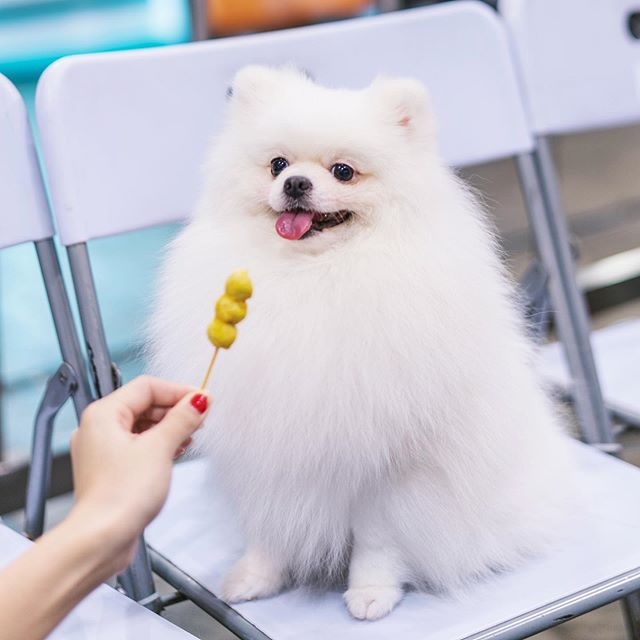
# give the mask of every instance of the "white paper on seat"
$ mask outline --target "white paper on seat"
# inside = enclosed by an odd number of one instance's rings
[[[640,319],[632,319],[591,332],[591,344],[606,404],[614,410],[640,417]],[[570,389],[572,382],[562,347],[558,342],[542,347],[539,364],[540,372],[554,384],[564,389]]]
[[[52,640],[195,640],[194,636],[180,629],[171,623],[134,602],[107,585],[101,585],[72,611],[54,632],[48,637]],[[32,543],[9,528],[0,524],[0,570],[29,547]]]
[[[457,640],[640,566],[640,510],[632,508],[640,499],[640,473],[638,469],[576,442],[575,450],[579,463],[581,494],[590,498],[572,517],[566,541],[558,551],[530,561],[520,569],[487,579],[458,600],[421,593],[409,593],[396,610],[386,618],[372,623],[355,621],[348,615],[339,592],[314,593],[301,589],[290,591],[273,598],[237,605],[236,610],[274,640],[352,639]],[[178,465],[167,505],[147,532],[147,539],[154,548],[215,593],[219,587],[222,575],[240,555],[242,547],[239,531],[233,521],[233,512],[213,484],[207,461],[199,460]]]

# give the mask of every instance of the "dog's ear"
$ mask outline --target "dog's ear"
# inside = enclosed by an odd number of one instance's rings
[[[390,124],[406,131],[408,135],[427,135],[435,133],[435,125],[429,97],[426,89],[422,83],[412,78],[396,78],[380,76],[371,85],[370,90],[382,110],[383,116]]]
[[[259,65],[249,65],[241,69],[237,72],[229,89],[228,94],[232,99],[233,102],[244,105],[260,104],[268,99],[276,90],[280,74],[279,70],[270,67]]]

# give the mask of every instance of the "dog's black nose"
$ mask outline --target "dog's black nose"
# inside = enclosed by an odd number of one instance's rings
[[[303,176],[291,176],[286,179],[283,186],[284,193],[291,198],[299,198],[312,190],[312,184],[310,180]]]

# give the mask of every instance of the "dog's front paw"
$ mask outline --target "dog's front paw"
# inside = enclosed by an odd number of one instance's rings
[[[282,574],[265,559],[259,559],[253,554],[249,556],[245,556],[235,564],[223,581],[221,592],[222,599],[229,603],[235,603],[272,596],[279,592],[283,586]]]
[[[348,609],[352,616],[360,620],[376,620],[383,617],[389,613],[401,599],[403,594],[402,589],[396,586],[368,586],[366,587],[356,587],[348,589],[344,594],[344,598]]]

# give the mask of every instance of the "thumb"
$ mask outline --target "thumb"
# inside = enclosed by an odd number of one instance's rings
[[[202,391],[186,394],[150,431],[149,434],[164,441],[172,453],[198,429],[207,413],[210,401],[209,395]]]

